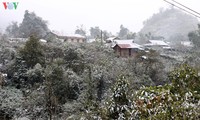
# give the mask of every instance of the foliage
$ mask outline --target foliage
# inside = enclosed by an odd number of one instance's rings
[[[1,56],[0,54],[1,57],[0,58],[0,63],[2,63],[4,65],[8,64],[9,62],[10,61],[14,59],[15,58],[15,54],[16,54],[14,50],[9,48],[5,48],[1,50],[3,51],[0,52]]]
[[[171,89],[173,86],[169,85],[164,85],[166,86],[159,86],[143,88],[139,91],[138,91],[136,96],[137,96],[135,103],[136,109],[134,113],[134,116],[136,116],[140,118],[141,119],[165,119],[163,120],[172,119],[197,119],[199,116],[199,112],[198,114],[199,109],[198,106],[198,102],[192,102],[194,98],[195,94],[193,94],[190,92],[185,93],[181,98],[179,97],[177,93],[173,93],[172,94]]]
[[[61,98],[63,97],[59,95],[61,94],[55,94],[55,91],[59,89],[59,84],[57,83],[61,83],[63,76],[63,72],[62,68],[55,64],[53,67],[53,65],[51,66],[47,66],[45,70],[45,84],[44,82],[45,87],[44,91],[45,97],[45,107],[47,111],[49,118],[51,120],[53,115],[59,112],[57,110],[59,106],[59,102],[60,103],[62,102],[57,100],[60,98]]]
[[[127,82],[122,76],[113,88],[113,93],[107,101],[105,101],[105,104],[97,106],[97,108],[92,111],[89,111],[86,117],[92,119],[116,119],[120,120],[125,119],[151,119],[153,120],[162,119],[166,120],[171,119],[198,119],[200,116],[199,101],[200,103],[200,94],[196,91],[189,89],[188,90],[190,83],[185,83],[188,85],[186,86],[185,87],[186,91],[182,94],[181,95],[179,91],[174,91],[174,87],[175,87],[177,83],[167,84],[163,86],[145,87],[139,88],[141,89],[135,92],[130,89]],[[172,76],[176,77],[179,73],[172,72],[173,74]],[[191,76],[195,77],[195,75],[191,73]],[[192,71],[188,71],[186,73],[188,74]],[[178,77],[177,80],[181,80]],[[189,67],[185,68],[189,69]]]
[[[112,36],[112,33],[105,30],[104,30],[102,34],[103,34],[103,40],[105,40],[111,36]]]
[[[40,64],[36,64],[33,69],[29,69],[27,72],[28,78],[27,82],[33,86],[34,84],[39,83],[43,83],[44,79],[44,71],[41,65]]]
[[[188,35],[190,42],[191,40],[193,44],[196,49],[198,49],[200,46],[200,24],[198,24],[198,30],[190,32]]]
[[[129,96],[129,86],[128,82],[125,78],[124,76],[120,76],[119,79],[113,87],[112,90],[112,95],[108,97],[108,98],[103,105],[97,104],[96,109],[95,107],[92,111],[88,111],[88,113],[86,115],[87,119],[116,119],[120,120],[127,119],[130,115],[130,108],[131,100]]]
[[[26,99],[23,100],[23,104],[22,105],[21,104],[22,110],[18,116],[19,117],[28,117],[30,119],[47,119],[47,112],[45,104],[45,101],[44,86],[42,85],[36,89],[28,90],[28,94],[26,98]]]
[[[8,71],[8,76],[10,76],[12,81],[12,83],[15,87],[16,85],[16,88],[20,89],[21,88],[27,87],[27,82],[28,78],[27,73],[28,69],[26,63],[25,65],[25,61],[20,57],[18,55],[15,59],[13,64],[11,64],[11,65],[8,69],[9,73]]]
[[[173,87],[172,92],[178,92],[181,96],[183,93],[183,96],[186,92],[191,91],[195,92],[196,91],[199,95],[200,93],[200,85],[197,83],[200,83],[200,77],[198,76],[198,72],[192,68],[188,65],[186,64],[181,65],[178,69],[176,69],[172,72],[171,73],[169,77],[172,82]]]
[[[6,32],[8,36],[12,37],[16,37],[27,38],[32,35],[35,35],[40,38],[46,37],[45,36],[49,30],[47,25],[47,21],[45,21],[40,17],[39,17],[33,12],[30,13],[28,10],[26,10],[24,16],[22,23],[20,23],[19,26],[17,22],[13,22],[6,28]]]
[[[20,48],[19,54],[25,61],[28,67],[32,68],[38,63],[42,65],[43,67],[45,60],[42,48],[42,46],[37,38],[33,36],[30,36],[29,40],[25,43],[25,45],[21,50]]]
[[[136,39],[137,43],[141,44],[145,44],[148,43],[148,39],[149,40],[147,36],[143,33],[139,32],[141,33],[138,33],[137,37],[136,35]]]
[[[134,32],[129,32],[127,35],[127,39],[135,39],[136,37],[136,33],[135,32],[133,33]]]
[[[14,38],[19,36],[19,27],[18,23],[13,21],[6,29],[6,34],[7,32],[8,36],[13,37],[14,37]]]
[[[91,38],[96,38],[94,39],[100,38],[101,34],[101,31],[99,27],[97,26],[93,27],[91,27],[90,30],[90,34]]]
[[[57,44],[53,43],[50,43],[42,45],[43,48],[42,48],[44,51],[46,65],[47,64],[52,62],[56,59],[62,59],[64,55],[64,48],[63,50],[62,46],[59,45],[59,47]]]
[[[199,92],[195,90],[200,88],[193,85],[197,85],[199,79],[199,77],[197,81],[197,75],[195,71],[187,65],[182,65],[181,67],[171,72],[170,77],[171,81],[172,79],[172,84],[162,86],[148,87],[141,88],[140,90],[136,92],[136,96],[135,101],[136,108],[135,115],[137,112],[137,116],[142,119],[196,119],[200,116],[199,111],[200,110],[198,106],[199,106],[200,96]]]
[[[165,76],[164,78],[165,74],[164,69],[164,65],[160,59],[159,58],[159,53],[153,50],[150,50],[145,56],[148,58],[146,59],[141,60],[143,61],[143,65],[142,65],[145,69],[144,71],[146,75],[148,75],[155,84],[155,85],[159,85],[167,83],[166,82],[165,78],[166,80]]]
[[[129,58],[129,60],[127,62],[127,67],[132,73],[134,77],[132,78],[134,79],[133,84],[138,84],[134,87],[137,88],[138,88],[142,86],[142,85],[149,86],[158,85],[162,85],[166,83],[167,83],[167,74],[164,69],[165,68],[164,64],[161,60],[157,51],[153,50],[149,50],[148,52],[139,51],[136,57],[134,58]],[[138,78],[135,78],[136,77]],[[140,80],[137,80],[138,79]]]
[[[68,43],[62,44],[54,42],[44,43],[40,44],[37,38],[32,37],[29,39],[36,40],[30,43],[30,40],[24,46],[20,43],[12,43],[8,44],[5,39],[0,46],[0,51],[2,58],[1,62],[6,61],[4,67],[8,67],[5,71],[8,75],[7,81],[9,81],[19,89],[10,92],[15,93],[17,90],[20,95],[12,96],[17,105],[10,107],[8,102],[8,107],[0,108],[3,112],[10,113],[10,116],[17,116],[12,119],[18,119],[18,117],[26,117],[30,119],[96,119],[167,119],[198,119],[199,115],[199,83],[198,72],[188,66],[184,66],[176,69],[168,77],[164,69],[166,63],[160,60],[164,59],[156,51],[142,52],[138,52],[138,56],[134,58],[120,58],[116,57],[112,48],[97,43],[71,44]],[[11,98],[2,94],[4,98],[0,98],[4,101]],[[169,78],[171,80],[171,84],[164,85]],[[15,97],[20,97],[20,105],[18,102]],[[19,46],[22,46],[21,50],[15,52]],[[35,60],[35,61],[28,64],[27,60]],[[5,91],[2,88],[0,92]],[[160,84],[164,86],[156,86]],[[145,87],[139,88],[142,86],[147,86]],[[29,56],[30,53],[32,57]]]
[[[0,100],[0,119],[13,119],[11,118],[19,114],[20,112],[20,108],[22,104],[23,96],[22,92],[19,90],[15,88],[11,87],[5,87],[5,88],[0,90],[0,95],[1,93]]]
[[[76,48],[77,47],[67,47],[64,51],[64,59],[66,66],[66,67],[71,69],[78,74],[81,74],[84,70],[85,65],[84,60],[83,54],[82,54],[81,50]]]
[[[127,39],[127,38],[129,31],[129,30],[122,25],[120,25],[120,30],[118,34],[118,36],[122,39]]]
[[[75,30],[75,34],[80,34],[78,35],[86,36],[86,31],[83,27],[83,25],[79,26],[81,27],[77,26],[77,29]]]
[[[128,97],[128,80],[127,82],[124,76],[121,76],[119,80],[119,82],[118,80],[115,87],[114,85],[112,97],[110,100],[108,107],[108,114],[109,118],[116,119],[124,119],[126,118],[128,114],[127,112],[130,111],[127,109],[129,109],[128,105],[130,101],[130,99]]]
[[[64,69],[62,67],[55,64],[55,65],[50,66],[47,68],[48,74],[46,80],[47,89],[51,89],[51,94],[56,97],[58,104],[63,104],[67,102],[69,100],[76,100],[78,97],[80,93],[80,88],[79,84],[81,81],[79,77],[74,72],[70,70],[64,71]]]
[[[24,16],[23,20],[19,27],[19,29],[20,37],[25,38],[27,38],[32,35],[38,35],[36,36],[40,38],[44,37],[49,30],[47,25],[47,21],[45,21],[40,17],[39,17],[33,12],[30,13],[28,10],[26,10]]]
[[[91,65],[88,65],[86,70],[84,72],[84,80],[82,93],[80,95],[79,100],[86,111],[90,111],[95,109],[96,105],[96,94],[95,96],[96,88],[96,82],[93,78],[92,72],[93,74],[93,69]]]

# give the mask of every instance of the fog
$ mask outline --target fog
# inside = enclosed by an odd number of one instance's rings
[[[20,2],[16,10],[5,10],[2,2],[6,2],[8,1],[13,2],[12,0],[0,0],[0,30],[5,29],[8,24],[12,21],[18,21],[19,23],[22,21],[25,10],[33,11],[39,16],[48,21],[50,29],[68,33],[73,33],[76,28],[76,26],[80,26],[82,24],[87,31],[91,27],[95,26],[99,26],[101,29],[109,31],[114,34],[119,30],[119,26],[122,24],[130,30],[134,32],[138,32],[142,27],[144,21],[154,14],[158,12],[160,8],[170,7],[170,5],[162,0],[150,0],[152,1],[146,0],[64,0],[66,1],[60,0],[50,0],[52,1],[44,0],[40,1],[34,0],[15,0],[14,2]],[[197,0],[176,0],[179,2],[199,12],[200,12],[200,8],[198,6],[200,2]]]

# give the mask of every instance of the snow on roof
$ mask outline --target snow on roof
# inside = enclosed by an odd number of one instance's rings
[[[129,44],[115,44],[117,45],[121,48],[131,48],[131,45]]]
[[[112,47],[115,47],[117,45],[121,48],[135,48],[143,50],[142,49],[140,46],[141,45],[135,44],[116,44]]]
[[[163,49],[173,49],[169,46],[165,46],[167,47],[163,47]]]
[[[105,40],[110,41],[112,41],[120,38],[117,37],[110,37]]]
[[[77,34],[67,34],[63,36],[69,37],[73,37],[82,38],[86,38],[84,36]]]
[[[13,40],[18,40],[25,41],[29,39],[27,38],[10,38],[8,39],[12,41]]]
[[[75,37],[80,38],[84,38],[86,37],[78,34],[62,34],[58,32],[52,31],[52,33],[58,36],[63,37]]]
[[[130,44],[134,43],[133,39],[129,39],[131,40],[114,40],[114,43],[119,44]]]
[[[181,41],[181,44],[188,47],[192,47],[193,45],[191,41]]]
[[[144,45],[147,46],[157,46],[155,45],[160,46],[168,46],[168,43],[164,42],[166,41],[160,40],[150,40],[149,39],[150,43]]]
[[[132,40],[114,40],[115,45],[113,47],[117,44],[118,45],[123,45],[121,46],[127,45],[125,46],[129,45],[130,46],[124,48],[135,48],[142,49],[142,46],[138,44],[134,43],[134,41]]]

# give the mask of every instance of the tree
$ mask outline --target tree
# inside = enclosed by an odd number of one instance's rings
[[[77,29],[75,30],[75,34],[80,34],[78,35],[86,36],[86,31],[83,27],[83,25],[79,26],[81,27],[77,26]]]
[[[27,83],[28,78],[27,73],[28,69],[26,63],[25,65],[25,61],[21,57],[17,56],[14,61],[14,62],[8,69],[8,76],[11,76],[11,80],[13,85],[17,87],[16,88],[20,89],[21,88],[27,87],[28,84]]]
[[[181,95],[182,95],[189,91],[196,91],[199,95],[200,93],[200,85],[197,83],[200,83],[200,77],[198,76],[198,72],[194,69],[189,66],[190,65],[184,64],[182,65],[178,68],[171,72],[170,76],[169,77],[172,82],[173,86],[172,92],[179,93]]]
[[[163,85],[165,86],[144,87],[137,91],[136,96],[134,103],[134,109],[133,113],[131,117],[133,118],[144,119],[150,119],[155,120],[162,119],[166,120],[171,119],[178,119],[176,120],[183,119],[194,119],[194,120],[199,118],[200,113],[199,104],[198,106],[199,97],[198,99],[195,97],[200,95],[189,91],[184,94],[181,97],[178,92],[176,93],[172,92],[171,89],[175,86],[171,85]]]
[[[36,84],[34,83],[43,83],[44,79],[44,71],[41,65],[40,64],[36,64],[33,69],[29,69],[27,72],[28,77],[28,81],[27,82],[33,86],[34,85]]]
[[[90,30],[90,34],[91,38],[100,38],[101,34],[101,32],[100,28],[97,26],[93,27],[91,27]]]
[[[44,89],[45,97],[45,103],[47,104],[45,104],[48,115],[50,120],[52,120],[53,115],[55,114],[58,107],[58,97],[60,97],[60,96],[58,93],[56,97],[56,94],[54,92],[56,89],[57,91],[57,85],[60,84],[63,78],[63,72],[62,68],[56,65],[53,66],[47,66],[45,70],[45,91]]]
[[[195,48],[200,48],[200,24],[198,24],[198,30],[194,31],[193,31],[188,34],[189,40],[193,42]]]
[[[129,30],[122,25],[120,25],[120,30],[118,36],[122,39],[127,39],[127,36],[129,32]]]
[[[153,50],[150,50],[149,53],[146,54],[147,59],[144,59],[143,62],[143,67],[145,68],[144,70],[145,74],[149,76],[153,82],[157,85],[165,84],[165,82],[166,82],[163,74],[164,72],[164,66],[162,62],[159,58],[159,53]]]
[[[80,89],[79,86],[80,79],[74,72],[70,70],[64,71],[64,66],[63,68],[59,61],[54,61],[52,64],[47,66],[45,70],[45,91],[46,107],[49,117],[50,120],[54,117],[52,116],[55,115],[59,113],[61,113],[61,109],[62,105],[69,101],[75,100],[78,98]]]
[[[129,34],[128,32],[127,39],[135,39],[136,35],[136,33],[134,33],[130,32]]]
[[[133,116],[134,115],[140,119],[151,119],[155,120],[160,119],[198,119],[200,115],[200,111],[199,106],[198,104],[200,99],[199,84],[198,85],[200,79],[198,75],[197,74],[199,73],[189,66],[185,64],[183,64],[170,73],[170,77],[169,78],[172,82],[172,84],[167,84],[163,86],[159,85],[160,86],[148,87],[144,87],[137,91],[135,97],[136,97],[134,103],[135,103],[134,112]]]
[[[49,30],[47,25],[47,21],[45,21],[40,17],[39,17],[33,12],[29,13],[28,9],[27,11],[26,9],[24,16],[24,18],[21,24],[20,25],[19,29],[20,37],[28,38],[31,35],[35,35],[40,38],[44,37]]]
[[[79,51],[81,50],[76,48],[70,47],[69,47],[65,50],[64,51],[64,60],[66,64],[66,66],[68,69],[72,69],[75,73],[79,74],[79,75],[83,73],[85,65],[84,61],[84,57],[81,51]]]
[[[55,96],[58,104],[64,104],[69,100],[74,100],[78,99],[78,97],[80,93],[80,88],[81,79],[76,73],[69,69],[65,70],[62,64],[59,64],[59,60],[55,61],[51,64],[52,65],[47,66],[46,71],[46,79],[45,83],[48,90],[49,92],[49,89],[51,93],[49,93],[53,95],[51,96]]]
[[[129,111],[129,105],[130,100],[128,96],[129,96],[128,94],[129,90],[129,86],[128,82],[125,78],[124,76],[120,76],[120,77],[113,89],[112,97],[108,103],[110,103],[106,106],[108,106],[107,110],[107,114],[109,119],[115,119],[124,120],[128,118],[130,114]]]
[[[148,40],[147,36],[140,32],[138,36],[137,35],[136,40],[139,42],[137,43],[143,44],[148,43],[149,38]]]
[[[51,63],[54,59],[63,58],[64,54],[63,48],[61,46],[54,43],[47,43],[49,44],[44,44],[43,46],[45,57],[46,62],[45,60],[46,63]]]
[[[104,30],[103,33],[103,40],[105,40],[111,36],[112,36],[112,33],[107,32],[109,31]]]
[[[6,28],[6,33],[9,35],[7,36],[14,37],[18,37],[19,35],[19,28],[18,23],[13,21],[14,22],[10,22],[12,23]]]
[[[109,98],[102,104],[104,106],[101,106],[101,104],[96,104],[95,108],[88,110],[87,114],[86,115],[87,119],[94,119],[96,118],[108,120],[113,119],[120,120],[124,120],[128,119],[131,115],[131,107],[130,107],[132,103],[131,102],[129,91],[130,90],[128,81],[126,79],[124,76],[120,76],[116,83],[112,86],[111,90],[112,92],[110,96],[106,96]]]
[[[13,60],[15,57],[15,51],[9,48],[5,48],[1,50],[3,51],[0,52],[0,63],[3,63],[1,64],[6,65],[8,62],[9,64],[9,61]]]
[[[21,57],[25,60],[26,63],[29,68],[33,68],[37,63],[41,64],[43,66],[45,62],[45,58],[43,52],[42,47],[39,41],[40,40],[33,36],[30,36],[29,40],[26,42],[24,47],[20,49],[19,53]]]
[[[15,88],[11,87],[5,87],[5,88],[0,90],[0,95],[1,93],[0,100],[1,104],[0,109],[0,119],[3,120],[9,120],[14,119],[15,116],[17,116],[17,114],[21,111],[17,108],[22,107],[23,103],[23,101],[22,103],[24,97],[23,96],[22,91],[19,90]]]

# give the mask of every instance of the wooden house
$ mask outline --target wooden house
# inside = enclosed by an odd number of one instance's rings
[[[140,48],[138,44],[116,44],[113,48],[116,54],[121,57],[135,57],[138,53],[141,49],[142,50],[142,48]]]
[[[84,36],[78,35],[80,34],[66,35],[62,35],[54,32],[50,32],[49,34],[48,32],[48,35],[54,38],[56,38],[64,42],[69,42],[78,43],[82,43],[86,42],[86,37]]]

